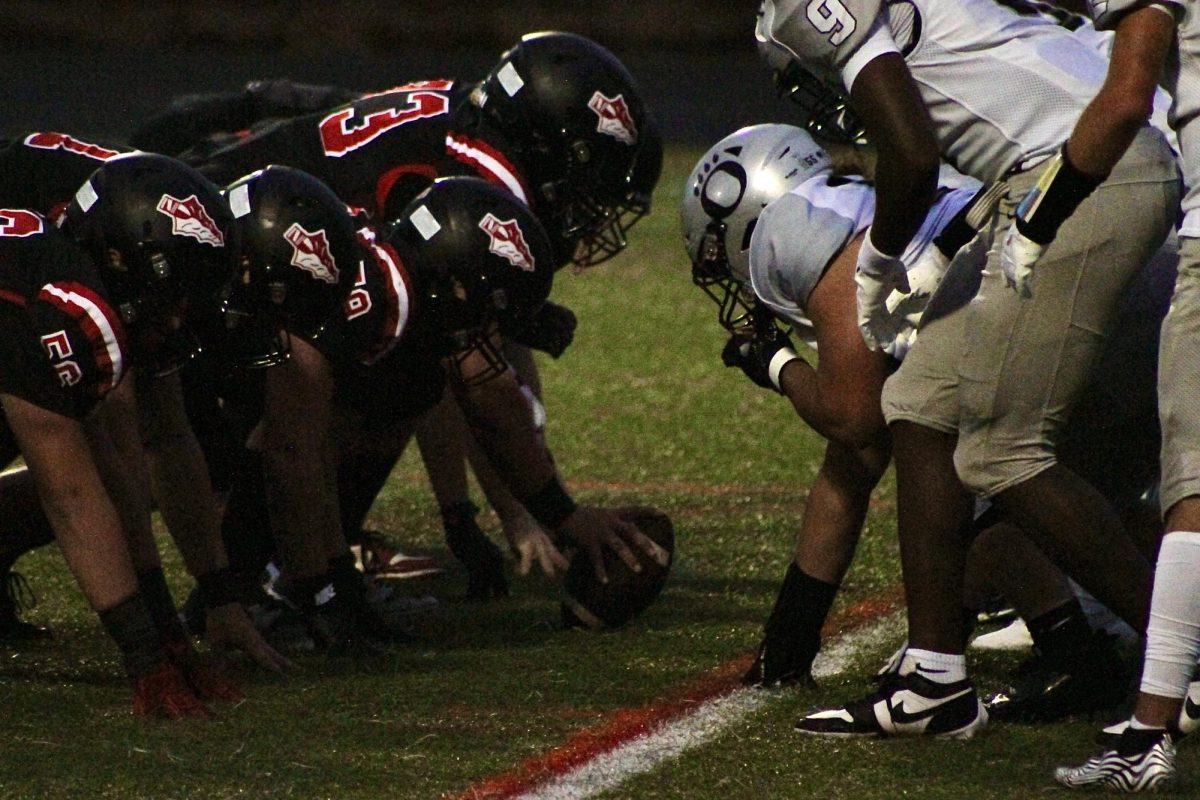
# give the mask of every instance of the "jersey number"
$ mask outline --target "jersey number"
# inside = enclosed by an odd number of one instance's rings
[[[820,33],[829,34],[829,43],[836,47],[843,43],[855,30],[857,26],[855,19],[848,9],[838,0],[811,0],[807,7],[807,19]]]
[[[337,111],[323,119],[319,125],[320,135],[324,152],[327,156],[340,157],[367,144],[383,134],[397,127],[413,121],[437,116],[447,113],[449,109],[449,99],[446,95],[425,91],[417,91],[408,96],[408,105],[398,108],[390,108],[366,114],[361,120],[355,120],[355,109],[349,108]]]
[[[367,282],[364,263],[360,262],[358,276],[355,283],[355,287],[347,296],[345,303],[346,320],[352,320],[368,313],[372,307],[371,297],[365,286]]]
[[[82,371],[77,362],[69,358],[74,354],[65,330],[42,336],[41,343],[55,370],[63,387],[75,386],[82,378]]]

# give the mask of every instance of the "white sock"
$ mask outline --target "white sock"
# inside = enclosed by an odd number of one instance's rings
[[[903,676],[914,672],[931,681],[944,684],[965,680],[967,676],[965,654],[949,654],[909,647],[905,653],[899,672]]]
[[[1200,532],[1170,532],[1163,537],[1156,565],[1149,623],[1146,638],[1145,660],[1140,688],[1143,693],[1172,698],[1182,698],[1186,695],[1200,651]]]

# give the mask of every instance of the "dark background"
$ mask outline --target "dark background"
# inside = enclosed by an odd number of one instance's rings
[[[116,141],[133,129],[141,118],[183,93],[238,89],[249,79],[281,77],[367,89],[383,88],[416,79],[442,77],[476,80],[524,33],[548,28],[585,34],[608,48],[629,67],[669,141],[707,146],[743,124],[790,119],[790,108],[776,97],[768,73],[758,60],[752,33],[757,0],[683,0],[589,2],[521,0],[491,2],[265,2],[91,2],[40,0],[0,2],[0,137],[31,129],[51,129]]]

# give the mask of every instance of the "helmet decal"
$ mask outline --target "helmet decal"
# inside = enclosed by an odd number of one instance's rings
[[[0,209],[0,237],[13,237],[22,238],[42,233],[44,227],[42,217],[30,211],[19,209]]]
[[[501,220],[489,211],[478,226],[490,236],[489,252],[504,258],[512,265],[529,272],[533,272],[535,268],[535,260],[516,219]]]
[[[26,137],[23,143],[30,147],[47,150],[62,150],[82,155],[97,160],[105,160],[119,156],[121,152],[76,139],[66,134],[54,132],[36,132]]]
[[[632,146],[637,142],[638,134],[637,127],[622,94],[618,94],[611,99],[597,90],[589,101],[588,106],[598,117],[597,131],[613,137],[624,144]]]
[[[157,206],[157,210],[172,219],[172,234],[193,238],[202,243],[222,248],[225,243],[225,236],[194,193],[183,200],[164,193]]]
[[[293,223],[283,235],[293,249],[293,255],[289,263],[311,274],[316,279],[332,284],[336,284],[339,276],[339,270],[329,246],[328,238],[324,229],[320,229],[314,232],[307,231],[298,223]]]

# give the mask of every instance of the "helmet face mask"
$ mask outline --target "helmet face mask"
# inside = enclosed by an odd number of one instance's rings
[[[497,335],[523,330],[549,295],[556,255],[542,226],[525,205],[508,192],[478,178],[439,178],[402,211],[389,238],[401,253],[411,253],[410,273],[416,286],[418,309],[437,355],[449,362],[462,382],[469,385],[485,382],[504,372],[507,364],[499,349]]]
[[[526,35],[508,51],[471,96],[485,120],[495,123],[512,144],[514,153],[528,171],[535,196],[531,202],[551,235],[561,262],[586,267],[606,261],[626,246],[626,232],[649,209],[649,198],[661,164],[661,141],[631,75],[610,52],[586,38],[567,33],[547,32]],[[643,164],[658,162],[652,176]]]
[[[742,128],[713,145],[695,165],[686,183],[680,210],[681,229],[693,267],[693,281],[718,304],[720,324],[733,333],[752,323],[758,305],[750,288],[749,247],[759,215],[767,205],[813,177],[830,172],[830,157],[804,130],[791,125],[763,124]]]
[[[773,72],[777,91],[798,106],[801,112],[805,129],[819,140],[831,143],[856,146],[864,146],[869,144],[866,129],[843,94],[831,88],[802,68],[798,63],[791,61],[784,69]]]
[[[234,273],[239,243],[228,208],[217,187],[189,166],[168,157],[145,153],[133,153],[106,161],[78,191],[62,217],[62,230],[91,254],[100,271],[107,292],[129,332],[139,369],[160,376],[177,370],[197,354],[223,312]]]
[[[255,370],[281,364],[290,354],[290,335],[296,335],[312,341],[320,338],[341,312],[342,304],[356,277],[361,257],[355,222],[348,208],[323,182],[303,171],[280,166],[271,166],[237,180],[225,189],[243,240],[243,251],[239,272],[226,315],[225,357],[237,367]]]

